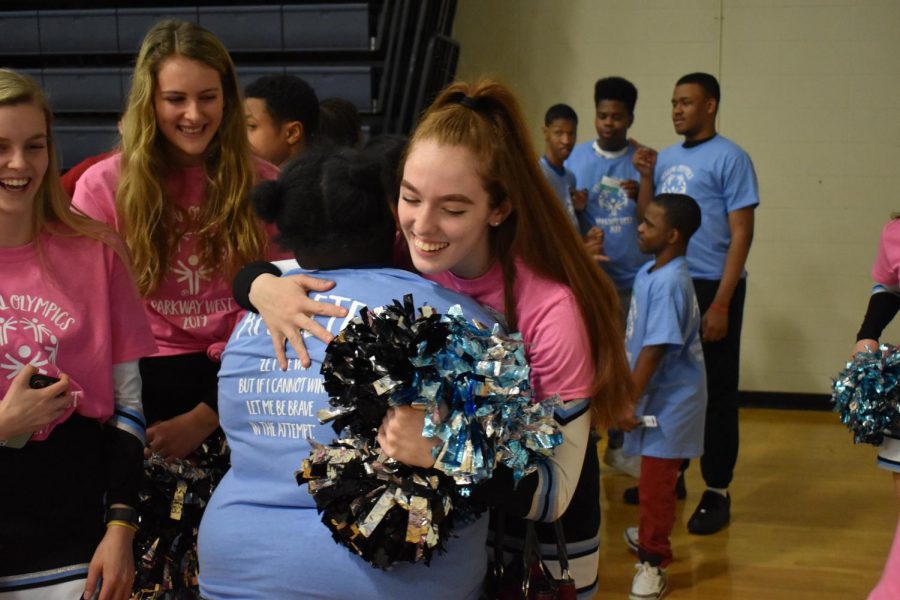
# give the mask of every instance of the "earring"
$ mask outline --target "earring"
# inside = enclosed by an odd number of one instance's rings
[[[490,224],[494,227],[498,227],[499,226],[501,222],[499,221],[497,221]]]

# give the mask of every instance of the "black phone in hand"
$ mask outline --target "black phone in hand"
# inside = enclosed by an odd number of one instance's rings
[[[31,376],[29,383],[29,387],[32,389],[42,389],[60,381],[60,379],[55,377],[38,373],[36,373]]]
[[[29,386],[32,389],[43,389],[61,380],[59,378],[39,373],[35,373],[30,377]],[[31,437],[32,433],[21,434],[0,442],[0,446],[17,449],[24,447]]]

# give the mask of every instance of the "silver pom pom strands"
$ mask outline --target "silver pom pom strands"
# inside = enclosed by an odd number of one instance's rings
[[[230,466],[230,453],[223,431],[215,430],[189,458],[170,463],[156,453],[144,461],[145,476],[139,494],[140,527],[134,539],[135,563],[137,567],[132,599],[176,600],[199,597],[198,576],[199,571],[196,540],[201,518],[214,490]]]
[[[881,444],[886,431],[900,429],[900,412],[898,408],[900,397],[900,349],[889,344],[882,344],[876,351],[857,353],[833,381],[832,401],[842,421],[853,434],[855,443]]]
[[[537,468],[537,464],[563,442],[552,415],[559,399],[534,402],[522,339],[465,319],[460,306],[454,306],[442,315],[425,305],[416,313],[411,295],[374,311],[363,310],[328,347],[322,370],[331,405],[318,416],[344,437],[326,446],[316,444],[296,475],[299,484],[306,484],[334,538],[375,566],[385,569],[397,561],[428,563],[434,551],[442,551],[456,521],[472,519],[486,509],[472,493],[499,468],[509,468],[515,481]],[[378,429],[389,406],[413,406],[425,410],[423,436],[441,439],[434,452],[435,464],[431,469],[406,466],[385,456],[375,442]]]

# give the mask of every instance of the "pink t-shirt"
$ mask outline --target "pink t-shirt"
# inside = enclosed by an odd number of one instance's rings
[[[581,313],[574,296],[567,286],[544,278],[535,273],[521,261],[516,260],[515,296],[518,326],[526,346],[526,354],[531,367],[532,381],[536,398],[541,399],[557,394],[565,401],[590,397],[594,374],[591,350]],[[503,284],[501,267],[497,262],[485,275],[474,279],[462,279],[448,271],[428,278],[448,288],[467,295],[503,315],[504,309]]]
[[[882,231],[877,256],[872,268],[872,276],[875,281],[891,288],[897,288],[900,284],[900,219],[893,219],[884,226]]]
[[[57,377],[61,371],[69,375],[76,405],[52,424],[35,433],[32,440],[44,440],[54,427],[75,412],[102,422],[113,414],[114,407],[112,366],[156,353],[156,347],[139,297],[126,267],[109,246],[88,238],[44,234],[39,237],[40,254],[34,243],[14,248],[0,248],[0,262],[3,266],[3,275],[0,279],[0,399],[6,393],[13,378],[27,363],[34,366],[42,373]]]
[[[153,296],[144,300],[147,316],[159,348],[158,356],[205,352],[217,359],[234,326],[244,312],[233,300],[230,281],[225,279],[221,273],[201,266],[196,250],[196,236],[189,232],[179,240],[178,253]],[[117,154],[89,168],[79,180],[73,198],[73,203],[91,217],[106,223],[118,230],[119,226],[115,205],[115,195],[119,180],[120,155]],[[205,198],[206,180],[203,166],[180,169],[166,181],[166,191],[189,215],[197,215]],[[254,159],[259,180],[276,179],[279,170],[265,161]],[[273,260],[288,257],[286,253],[274,251],[267,257]]]

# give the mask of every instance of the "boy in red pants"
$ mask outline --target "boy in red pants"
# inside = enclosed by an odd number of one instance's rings
[[[626,331],[626,346],[638,396],[633,428],[625,436],[625,455],[641,455],[641,470],[639,482],[640,525],[624,532],[628,545],[638,553],[640,559],[630,595],[631,600],[658,599],[665,593],[667,586],[665,568],[672,560],[670,536],[675,519],[676,498],[675,487],[683,459],[701,456],[703,449],[705,413],[707,397],[705,371],[699,330],[701,317],[685,257],[689,240],[700,225],[701,213],[696,201],[684,194],[659,194],[649,204],[638,227],[638,240],[640,251],[653,254],[655,258],[640,268],[635,278]]]

